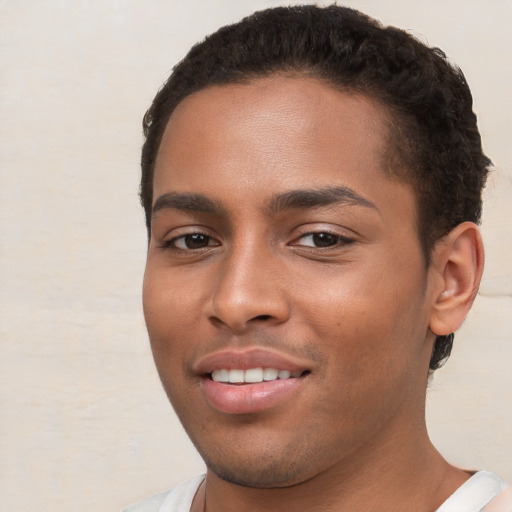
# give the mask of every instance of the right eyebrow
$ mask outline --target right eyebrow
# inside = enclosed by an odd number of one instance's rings
[[[152,208],[152,216],[161,211],[170,210],[175,210],[187,212],[197,212],[211,214],[218,214],[223,210],[220,204],[201,194],[180,192],[170,192],[161,195],[157,198]]]

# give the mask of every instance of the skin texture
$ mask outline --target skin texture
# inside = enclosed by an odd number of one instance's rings
[[[452,333],[462,321],[476,293],[484,257],[476,226],[465,222],[439,243],[427,269],[418,238],[414,194],[410,186],[393,178],[382,166],[385,154],[385,109],[369,98],[340,92],[311,78],[273,76],[246,84],[212,87],[185,98],[170,118],[158,156],[154,182],[155,207],[144,285],[144,310],[155,361],[164,387],[182,423],[207,464],[206,510],[352,510],[433,510],[469,476],[445,463],[429,442],[424,421],[425,392],[428,366],[435,335]],[[242,351],[257,347],[285,357],[307,370],[289,399],[252,414],[228,414],[213,407],[205,393],[204,378],[197,370],[204,358],[224,350]],[[310,194],[298,196],[297,191],[317,191],[314,206]],[[332,200],[332,189],[345,193]],[[194,504],[201,510],[203,500]]]

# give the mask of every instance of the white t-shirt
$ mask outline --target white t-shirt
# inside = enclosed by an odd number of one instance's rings
[[[499,476],[487,471],[478,471],[460,487],[438,508],[436,512],[512,512],[512,491]],[[189,512],[194,496],[206,475],[201,475],[187,481],[167,492],[153,496],[128,508],[123,512]]]

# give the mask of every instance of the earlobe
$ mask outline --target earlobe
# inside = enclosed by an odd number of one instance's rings
[[[431,331],[439,336],[444,336],[454,332],[460,327],[473,303],[479,287],[484,265],[484,254],[483,245],[479,229],[474,223],[464,222],[456,227],[435,245],[432,262],[441,278],[442,289],[434,298],[429,326]]]

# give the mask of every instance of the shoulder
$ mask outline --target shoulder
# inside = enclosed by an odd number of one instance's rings
[[[125,509],[123,512],[158,512],[162,503],[164,502],[166,498],[172,491],[162,493],[158,494],[145,499]]]
[[[510,489],[500,477],[488,471],[478,471],[451,495],[436,512],[463,512],[467,511],[496,512],[512,512],[512,493]]]
[[[152,496],[124,510],[123,512],[189,512],[192,501],[200,485],[206,476],[200,475],[184,482],[169,491]]]
[[[483,511],[484,512],[512,512],[512,489],[509,485],[505,485],[501,492],[495,497]]]

